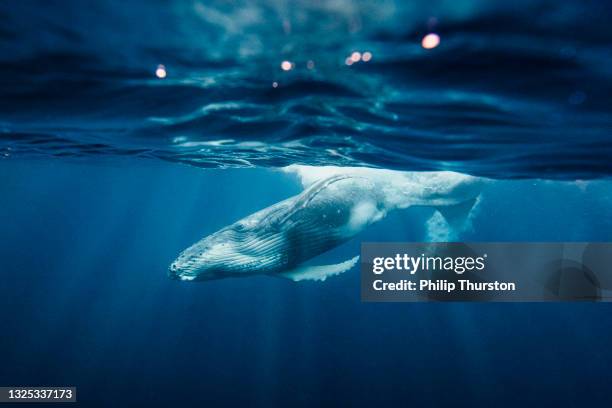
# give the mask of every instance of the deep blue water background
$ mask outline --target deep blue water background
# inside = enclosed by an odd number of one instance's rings
[[[196,285],[167,279],[167,266],[184,246],[254,211],[300,191],[299,183],[292,176],[265,169],[206,170],[148,161],[69,163],[57,160],[0,161],[0,253],[2,278],[0,282],[0,385],[76,385],[83,405],[212,406],[309,406],[331,403],[342,406],[405,405],[492,405],[585,406],[585,402],[609,404],[612,331],[611,307],[607,304],[371,304],[361,303],[358,270],[321,282],[296,283],[268,277],[220,280]],[[612,240],[611,202],[612,186],[607,180],[583,184],[526,180],[497,182],[487,187],[472,223],[474,228],[459,237],[464,240],[518,240],[535,241]],[[397,212],[329,255],[336,261],[356,255],[361,241],[422,240],[431,210],[422,208]]]
[[[359,276],[355,270],[321,283],[296,283],[265,277],[187,284],[167,279],[166,268],[182,249],[215,230],[302,190],[297,180],[273,168],[297,163],[315,165],[360,165],[407,170],[451,170],[497,179],[488,185],[472,219],[472,227],[456,239],[468,241],[612,241],[612,117],[609,104],[612,93],[612,6],[601,0],[480,0],[372,1],[130,0],[0,1],[0,385],[75,385],[84,406],[318,406],[454,405],[610,406],[612,309],[608,304],[364,304],[359,299]],[[432,210],[421,208],[395,213],[325,257],[334,263],[356,255],[361,241],[419,241],[432,237],[425,228]],[[355,51],[371,51],[372,61],[346,65],[345,58]],[[439,47],[424,51],[419,41],[430,32],[441,38]],[[290,72],[280,69],[282,60],[293,64]],[[167,77],[155,77],[161,63]]]

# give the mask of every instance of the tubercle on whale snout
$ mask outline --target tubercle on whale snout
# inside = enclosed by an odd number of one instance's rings
[[[167,274],[168,278],[175,280],[177,280],[179,279],[178,270],[175,263],[174,262],[168,267]]]

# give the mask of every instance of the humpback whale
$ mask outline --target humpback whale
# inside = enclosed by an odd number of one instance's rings
[[[356,168],[290,166],[284,171],[297,173],[306,189],[301,193],[250,215],[202,239],[182,252],[170,266],[168,274],[170,278],[186,281],[200,281],[232,277],[243,277],[255,275],[268,275],[286,278],[294,281],[309,280],[322,280],[350,269],[357,263],[359,256],[334,265],[304,266],[305,262],[349,240],[368,226],[382,219],[390,211],[411,206],[433,206],[445,217],[450,225],[464,220],[480,193],[481,179],[453,172],[404,172],[378,169]]]

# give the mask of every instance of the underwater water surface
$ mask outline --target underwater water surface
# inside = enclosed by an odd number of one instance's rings
[[[611,6],[603,1],[331,1],[65,1],[0,2],[0,317],[0,385],[77,386],[79,403],[85,406],[459,406],[577,406],[610,404],[612,309],[608,304],[578,303],[531,304],[457,303],[373,304],[360,302],[360,279],[357,268],[322,282],[296,282],[265,276],[192,283],[168,279],[168,266],[186,246],[252,213],[299,193],[303,188],[296,175],[282,170],[286,165],[360,166],[407,171],[452,171],[487,179],[465,229],[454,232],[440,223],[433,208],[413,207],[393,212],[346,243],[319,257],[330,264],[356,256],[365,241],[612,241],[612,158],[610,98],[612,91]]]
[[[91,4],[76,0],[58,2],[6,2],[0,5],[0,156],[109,157],[145,157],[206,167],[283,166],[297,163],[316,165],[362,165],[409,170],[450,170],[498,178],[542,177],[560,179],[603,177],[611,174],[610,113],[612,54],[611,6],[607,1],[546,1],[520,0],[509,2],[480,0],[390,1],[178,1],[98,1]],[[440,43],[434,48],[424,42],[427,35],[436,35]]]

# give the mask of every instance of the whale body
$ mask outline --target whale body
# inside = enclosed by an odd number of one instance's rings
[[[302,193],[250,215],[202,239],[182,252],[169,268],[169,277],[186,281],[199,281],[232,277],[243,277],[262,274],[283,277],[296,281],[303,280],[322,280],[350,269],[357,263],[358,256],[335,265],[313,266],[302,266],[304,262],[349,240],[368,226],[380,220],[391,210],[416,205],[425,205],[448,209],[465,208],[469,211],[480,191],[478,179],[457,173],[445,172],[412,173],[373,169],[347,168],[313,168],[299,166],[286,170],[299,173],[306,188]]]

